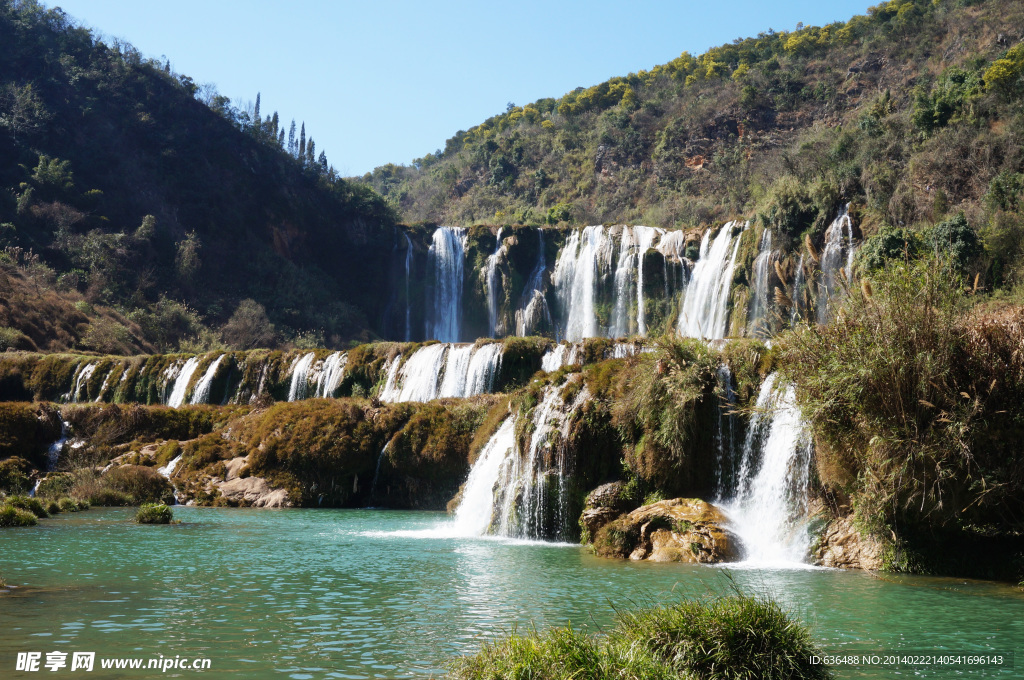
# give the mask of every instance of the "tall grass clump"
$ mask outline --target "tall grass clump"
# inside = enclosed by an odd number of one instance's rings
[[[711,599],[687,601],[668,606],[620,613],[615,627],[606,635],[593,638],[568,627],[521,635],[515,633],[501,640],[485,645],[478,654],[455,661],[448,676],[456,680],[487,679],[578,680],[689,678],[716,679],[784,680],[831,678],[828,667],[810,664],[810,657],[819,653],[804,626],[790,618],[776,603],[766,599],[738,595]]]
[[[173,518],[173,513],[170,507],[161,503],[148,503],[142,505],[138,510],[134,518],[137,523],[144,524],[170,524]]]
[[[891,261],[850,292],[844,308],[830,326],[804,326],[782,340],[782,366],[795,385],[801,406],[816,434],[819,476],[826,489],[852,501],[858,515],[871,527],[931,529],[976,527],[1019,531],[1024,525],[1024,460],[1017,451],[1024,431],[1024,310],[1018,309],[987,317],[972,313],[970,292],[948,260],[933,256],[913,262]]]

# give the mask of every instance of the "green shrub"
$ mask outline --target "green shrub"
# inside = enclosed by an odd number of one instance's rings
[[[916,258],[920,252],[923,244],[917,234],[907,229],[888,226],[883,226],[879,232],[866,240],[857,255],[861,268],[869,272],[873,272],[883,268],[888,262],[912,260]]]
[[[37,524],[37,520],[36,515],[32,513],[12,505],[4,505],[0,507],[0,527],[10,527],[33,526]]]
[[[60,512],[76,512],[85,509],[84,504],[69,497],[61,497],[57,502],[58,507]]]
[[[926,233],[927,242],[936,254],[949,258],[953,264],[962,273],[966,271],[970,262],[980,254],[982,249],[977,233],[970,227],[964,214],[961,213],[936,225]]]
[[[150,467],[133,465],[126,465],[113,468],[101,477],[101,481],[111,490],[124,494],[131,500],[128,504],[133,505],[147,503],[173,501],[173,490],[168,480]]]
[[[58,498],[69,495],[76,479],[72,473],[50,473],[41,481],[36,492],[37,496],[43,498]]]
[[[30,482],[27,473],[29,469],[29,462],[19,457],[14,457],[0,462],[0,490],[7,493],[18,494],[27,492],[30,487]]]
[[[50,517],[42,502],[36,498],[25,496],[9,496],[4,500],[4,504],[30,512],[36,517],[41,518],[45,518]]]
[[[137,512],[135,516],[135,522],[142,524],[167,524],[171,523],[173,516],[172,509],[165,504],[159,503],[148,503],[142,505]]]
[[[611,680],[621,678],[697,678],[716,679],[753,678],[764,680],[831,678],[828,667],[810,664],[810,656],[819,653],[804,626],[790,618],[775,602],[759,598],[735,596],[683,602],[671,606],[620,613],[615,627],[604,637],[590,637],[568,627],[523,635],[515,634],[484,646],[478,654],[455,661],[448,677],[455,679]]]
[[[52,515],[59,514],[62,510],[58,502],[51,500],[45,502],[45,509],[48,515]]]

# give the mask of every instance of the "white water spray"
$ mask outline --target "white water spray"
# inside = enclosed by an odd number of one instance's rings
[[[715,339],[724,338],[727,330],[729,297],[735,263],[743,233],[749,225],[731,221],[721,229],[712,244],[709,230],[703,237],[700,249],[700,258],[694,268],[683,298],[682,309],[678,323],[678,331],[682,336]]]

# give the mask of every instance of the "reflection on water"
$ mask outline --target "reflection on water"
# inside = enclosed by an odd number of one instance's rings
[[[0,535],[0,574],[20,588],[0,598],[0,677],[11,677],[16,651],[95,651],[101,656],[208,656],[216,673],[243,672],[247,678],[381,678],[437,676],[451,657],[475,651],[482,641],[502,632],[570,623],[594,631],[612,623],[614,606],[621,607],[739,589],[770,594],[809,625],[826,650],[839,653],[842,649],[1011,651],[1024,639],[1024,598],[1012,589],[994,584],[908,577],[879,579],[866,574],[821,570],[731,568],[622,562],[594,557],[581,547],[453,536],[441,514],[363,510],[294,510],[288,511],[176,508],[181,526],[132,525],[129,510],[95,510],[45,521],[36,529],[6,530]],[[840,677],[890,677],[878,669],[861,669]],[[144,671],[130,671],[130,678],[151,677]]]

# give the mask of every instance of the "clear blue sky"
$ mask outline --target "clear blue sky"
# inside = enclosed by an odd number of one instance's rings
[[[405,163],[441,148],[448,137],[504,110],[508,101],[523,104],[667,62],[686,50],[696,55],[710,47],[771,29],[792,31],[798,22],[816,26],[862,13],[878,0],[791,0],[780,2],[754,0],[614,2],[599,0],[548,3],[537,0],[490,2],[296,0],[290,3],[255,0],[49,0],[103,36],[126,39],[148,57],[168,57],[175,71],[191,76],[197,83],[210,83],[239,106],[252,101],[261,92],[261,111],[302,122],[332,163],[344,175],[361,174],[387,162]]]

